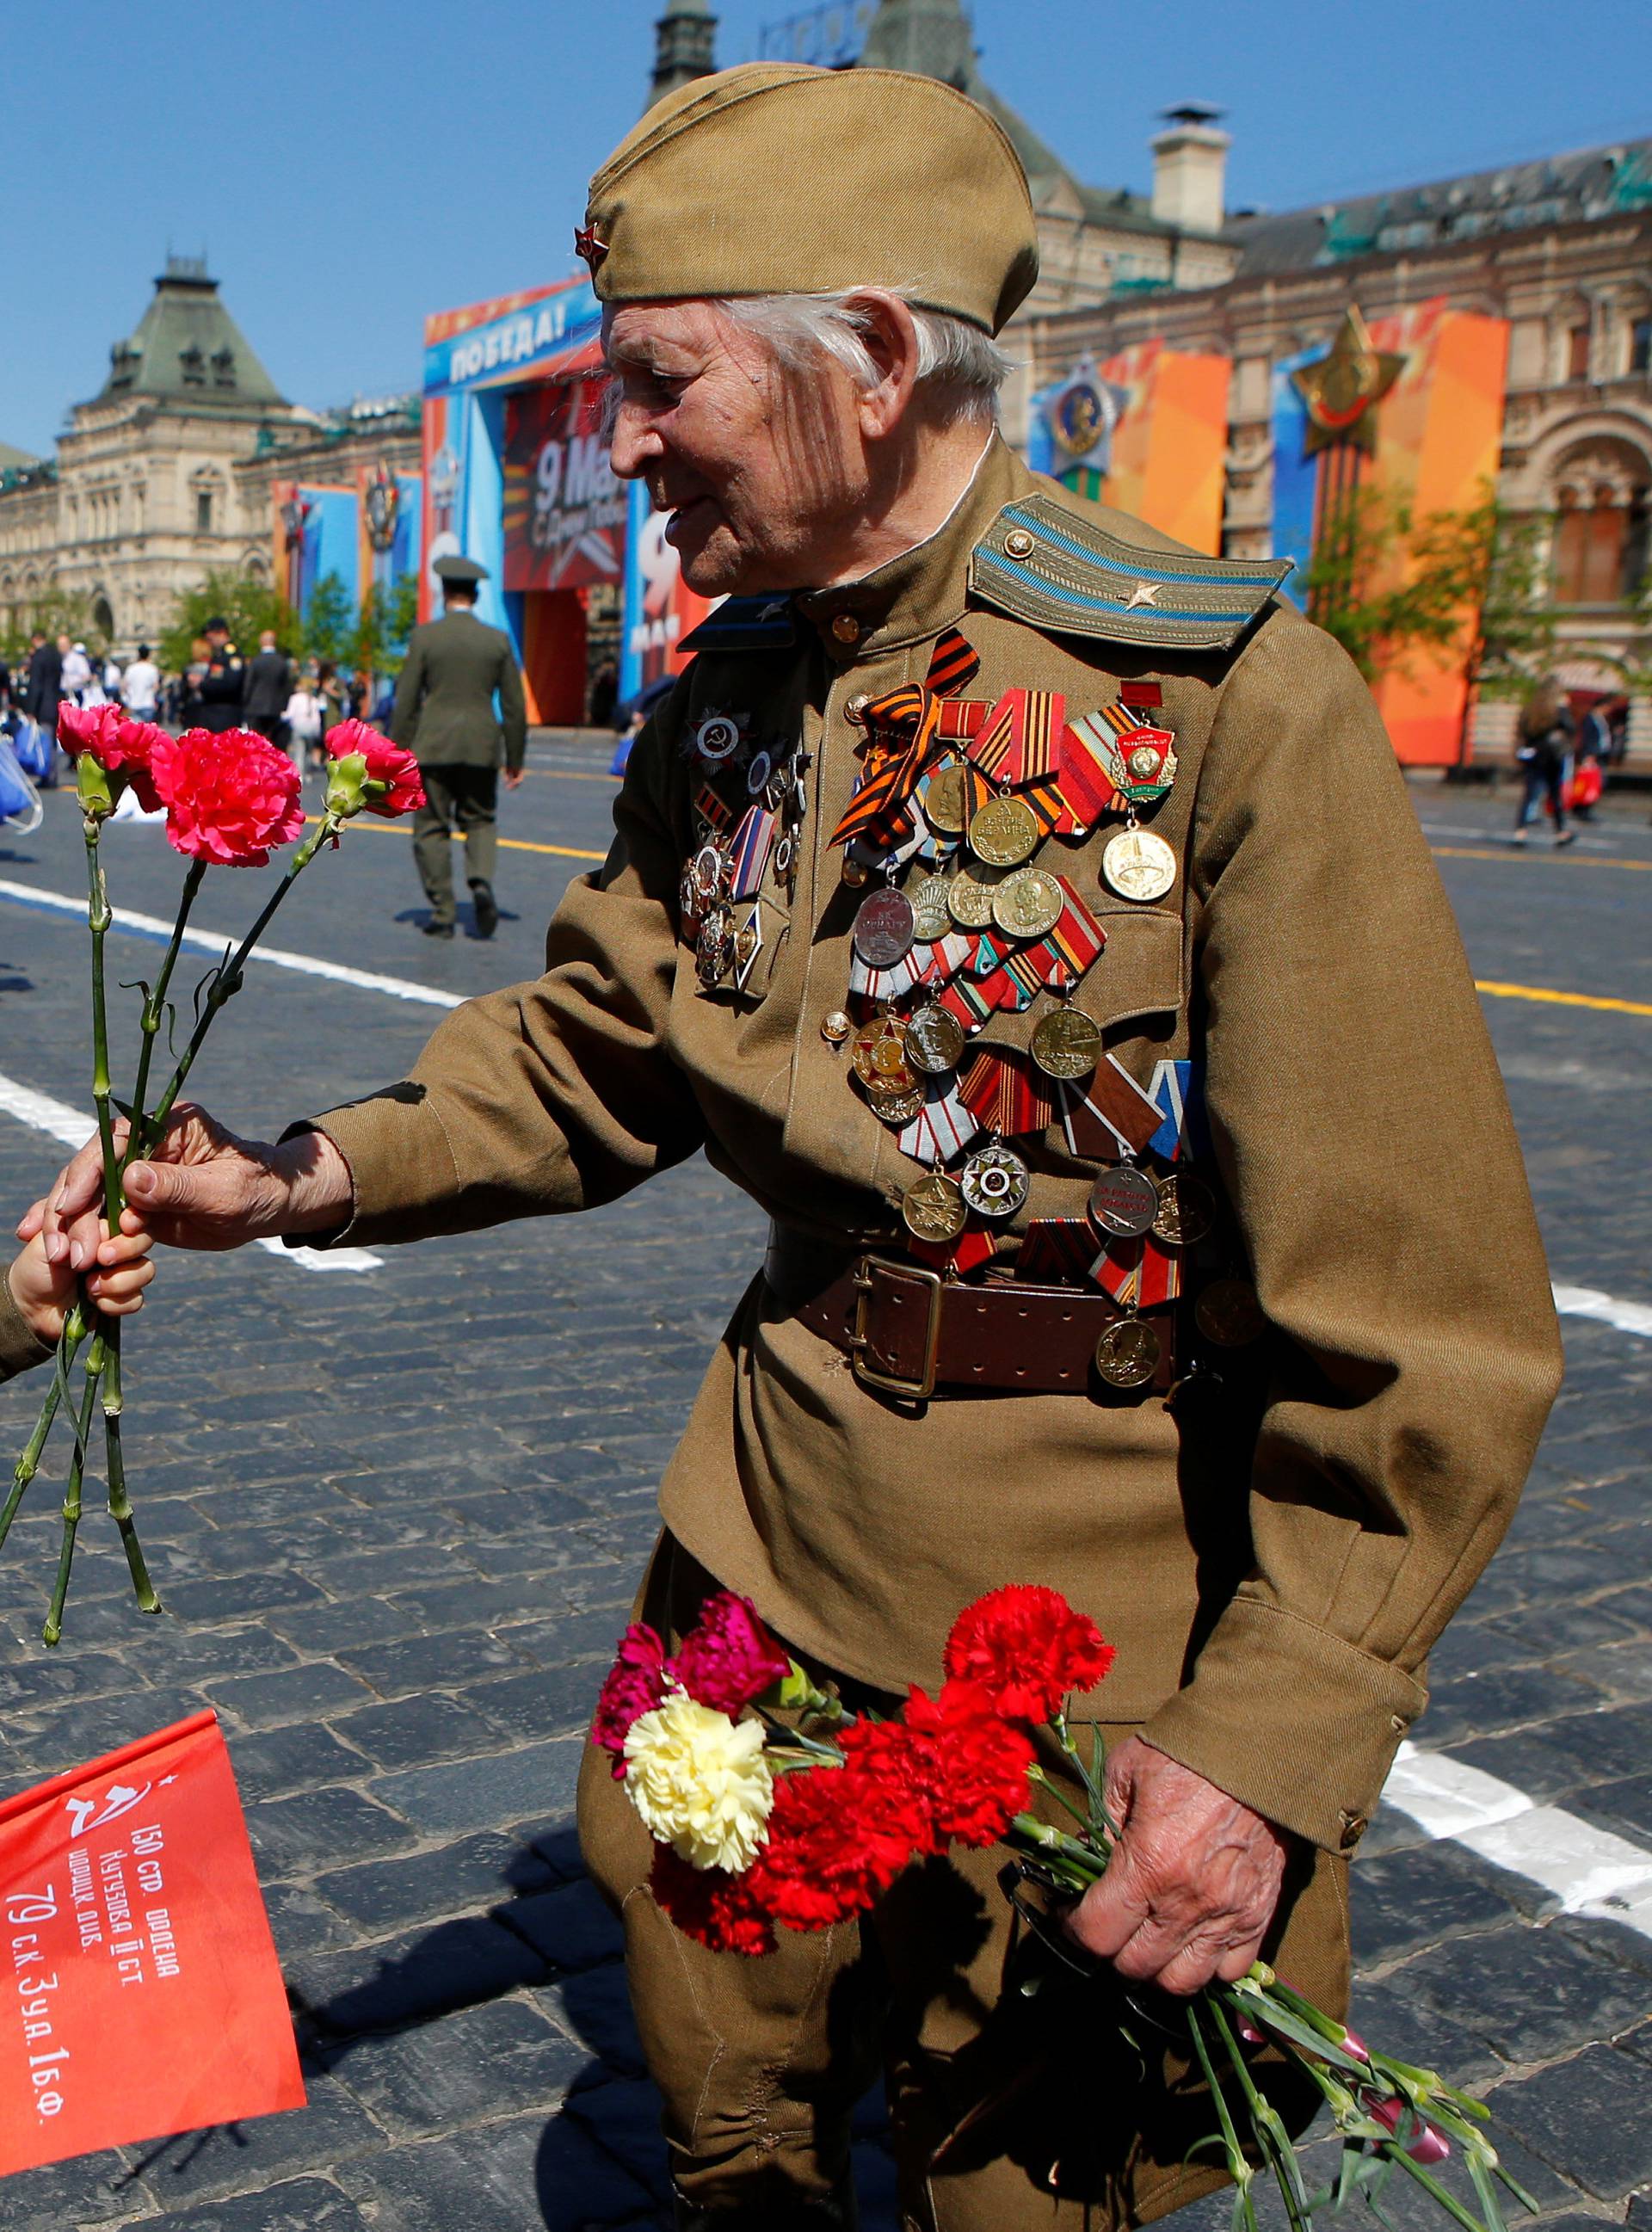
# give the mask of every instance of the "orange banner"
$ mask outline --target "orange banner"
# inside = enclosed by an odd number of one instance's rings
[[[0,1912],[4,1916],[10,1990],[0,1989],[0,2176],[91,2151],[306,2105],[288,2006],[227,1751],[214,1714],[207,1711],[23,1794],[0,1807]]]
[[[1224,497],[1230,363],[1227,357],[1170,350],[1155,338],[1118,354],[1098,367],[1105,380],[1126,393],[1121,417],[1113,438],[1110,468],[1101,489],[1102,500],[1155,526],[1196,551],[1221,555]]]

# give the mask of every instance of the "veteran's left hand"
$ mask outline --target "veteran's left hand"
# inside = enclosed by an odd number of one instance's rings
[[[1105,1875],[1066,1917],[1066,1929],[1086,1950],[1111,1961],[1122,1976],[1188,1996],[1214,1979],[1237,1981],[1254,1962],[1279,1899],[1289,1846],[1286,1833],[1208,1781],[1135,1736],[1111,1755],[1106,1771],[1106,1804],[1120,1834]]]

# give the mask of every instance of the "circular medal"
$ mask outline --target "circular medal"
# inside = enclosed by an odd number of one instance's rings
[[[993,890],[1001,879],[994,872],[971,866],[962,869],[949,885],[948,904],[955,925],[968,930],[984,930],[993,923]]]
[[[877,1018],[855,1040],[852,1055],[853,1068],[868,1087],[907,1092],[918,1082],[906,1059],[905,1027],[891,1014]]]
[[[1150,746],[1138,746],[1127,754],[1126,764],[1129,774],[1138,782],[1150,781],[1159,773],[1162,764],[1161,755]]]
[[[924,879],[910,894],[914,914],[914,941],[930,944],[949,935],[953,926],[949,904],[949,886],[947,878],[932,876]]]
[[[915,1083],[904,1090],[867,1087],[868,1103],[880,1120],[893,1127],[903,1127],[918,1115],[925,1103],[926,1094],[922,1084]]]
[[[1028,860],[1040,841],[1040,826],[1028,804],[1016,796],[990,799],[975,813],[969,827],[969,843],[976,857],[992,866],[1008,868]]]
[[[1108,1385],[1130,1390],[1148,1385],[1153,1379],[1162,1355],[1162,1344],[1152,1328],[1139,1318],[1125,1318],[1108,1326],[1098,1340],[1095,1351],[1096,1371]]]
[[[775,847],[773,858],[773,865],[776,877],[783,882],[789,879],[794,853],[794,841],[792,834],[788,833],[780,839]]]
[[[959,1181],[966,1205],[981,1216],[995,1219],[1012,1217],[1026,1201],[1030,1178],[1027,1165],[1016,1153],[1001,1145],[994,1144],[971,1152],[962,1170]]]
[[[933,1002],[917,1009],[906,1023],[904,1045],[909,1065],[926,1075],[942,1075],[954,1068],[964,1051],[968,1038],[963,1027],[948,1009]]]
[[[933,1243],[944,1243],[956,1238],[963,1230],[968,1217],[963,1192],[956,1181],[940,1170],[935,1170],[917,1181],[902,1197],[902,1215],[908,1230],[919,1240]]]
[[[890,886],[873,891],[860,903],[854,918],[852,935],[856,953],[867,966],[880,970],[893,967],[910,951],[914,941],[915,918],[912,905],[904,893]]]
[[[724,855],[716,845],[708,843],[695,854],[689,873],[692,878],[695,890],[703,905],[709,905],[716,899],[722,889],[725,868]]]
[[[1159,1192],[1150,1175],[1130,1163],[1103,1170],[1093,1183],[1087,1211],[1097,1228],[1111,1237],[1139,1238],[1151,1229],[1159,1209]]]
[[[1176,860],[1171,847],[1154,832],[1137,827],[1129,827],[1114,834],[1104,848],[1101,866],[1105,881],[1117,894],[1133,901],[1146,903],[1159,899],[1169,892],[1176,882]]]
[[[731,965],[735,956],[731,915],[726,907],[716,907],[706,918],[700,929],[696,956],[696,974],[702,985],[709,988],[716,985]]]
[[[1026,939],[1039,938],[1053,929],[1063,912],[1065,895],[1059,879],[1046,868],[1025,867],[1008,876],[993,892],[992,912],[994,924],[1007,935]]]
[[[859,887],[868,882],[870,872],[866,865],[845,851],[842,857],[840,873],[843,883],[852,887]]]
[[[1194,1245],[1211,1230],[1215,1219],[1216,1205],[1209,1189],[1199,1179],[1181,1172],[1172,1172],[1158,1183],[1158,1208],[1151,1228],[1156,1237],[1169,1245]]]
[[[760,750],[753,756],[747,770],[747,784],[748,795],[755,798],[763,792],[770,779],[772,769],[772,756],[767,750]]]
[[[841,1046],[849,1037],[852,1029],[852,1020],[845,1011],[838,1009],[830,1012],[822,1021],[820,1027],[821,1036],[826,1042],[834,1047]]]
[[[924,817],[931,829],[949,835],[960,835],[966,827],[968,799],[967,769],[961,762],[953,762],[941,767],[930,776],[922,801]]]
[[[713,714],[703,718],[694,731],[693,748],[701,759],[714,766],[727,760],[739,747],[741,737],[740,725],[730,716]]]
[[[1085,1012],[1064,1003],[1042,1016],[1033,1034],[1029,1048],[1035,1064],[1051,1078],[1074,1080],[1089,1074],[1094,1068],[1102,1051],[1102,1029]]]
[[[1245,1347],[1260,1337],[1267,1327],[1256,1291],[1247,1280],[1229,1276],[1215,1280],[1204,1288],[1195,1305],[1195,1320],[1200,1332],[1216,1346]]]

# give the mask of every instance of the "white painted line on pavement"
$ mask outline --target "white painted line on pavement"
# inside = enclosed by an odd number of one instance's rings
[[[450,1009],[463,1004],[464,996],[452,994],[411,980],[360,970],[311,956],[262,945],[256,947],[250,960],[382,993],[405,1001]],[[85,916],[86,899],[0,879],[0,898],[26,905]],[[172,924],[131,909],[117,906],[110,909],[115,926],[165,943],[172,936]],[[184,934],[184,944],[221,957],[238,942],[235,938],[189,927]]]
[[[1652,1852],[1558,1807],[1537,1805],[1519,1789],[1466,1763],[1428,1752],[1408,1742],[1401,1746],[1383,1793],[1383,1801],[1407,1814],[1434,1838],[1454,1840],[1500,1868],[1537,1883],[1558,1898],[1564,1911],[1606,1917],[1652,1937]]]
[[[1652,1338],[1652,1307],[1621,1301],[1598,1290],[1557,1285],[1552,1289],[1556,1310],[1562,1314],[1579,1316],[1606,1323],[1619,1330],[1643,1338]]]
[[[96,1129],[94,1119],[83,1113],[0,1073],[0,1113],[9,1114],[31,1128],[44,1132],[75,1152],[86,1144]],[[279,1260],[309,1271],[366,1272],[380,1267],[384,1259],[365,1249],[344,1248],[325,1252],[305,1248],[288,1249],[281,1240],[268,1236],[255,1243]]]

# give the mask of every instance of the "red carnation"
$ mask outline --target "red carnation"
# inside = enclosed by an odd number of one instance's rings
[[[167,808],[167,840],[181,854],[228,866],[263,866],[274,847],[293,841],[304,826],[300,775],[288,756],[254,732],[238,729],[216,735],[198,727],[175,738],[163,735],[152,746],[151,765],[159,801]]]
[[[901,1719],[878,1723],[859,1723],[839,1739],[854,1772],[887,1791],[904,1790],[923,1808],[936,1850],[953,1841],[979,1847],[996,1841],[1029,1801],[1026,1775],[1034,1759],[1033,1747],[1023,1727],[1000,1718],[990,1696],[973,1685],[948,1682],[936,1700],[914,1686]]]
[[[325,746],[334,761],[357,754],[366,760],[366,783],[385,786],[381,793],[366,798],[366,811],[390,819],[417,810],[425,803],[425,795],[417,761],[412,754],[395,745],[361,720],[352,717],[337,723],[327,734]]]
[[[896,1780],[825,1766],[787,1774],[779,1779],[766,1841],[745,1878],[756,1904],[779,1922],[802,1931],[826,1928],[870,1909],[910,1861],[936,1849],[923,1795]]]
[[[735,1877],[718,1868],[700,1870],[683,1860],[669,1846],[655,1846],[650,1887],[658,1904],[678,1930],[711,1950],[758,1956],[775,1950],[772,1924],[750,1888],[750,1876]]]
[[[634,1721],[660,1703],[665,1694],[664,1649],[658,1634],[648,1625],[635,1622],[628,1627],[619,1645],[615,1663],[603,1683],[592,1727],[592,1741],[613,1755],[612,1778],[622,1781],[625,1772],[624,1755],[625,1741]]]
[[[113,704],[86,709],[67,701],[59,706],[57,737],[66,753],[75,760],[86,751],[108,773],[126,775],[145,810],[153,812],[160,803],[152,772],[152,756],[156,743],[168,742],[166,732],[152,723],[132,721]]]
[[[696,1626],[683,1643],[669,1671],[695,1701],[735,1718],[753,1701],[790,1672],[790,1661],[766,1631],[750,1599],[722,1591],[706,1600]]]
[[[966,1608],[955,1625],[945,1648],[944,1663],[948,1676],[983,1688],[998,1714],[1014,1720],[1037,1723],[1055,1715],[1067,1692],[1087,1690],[1104,1679],[1116,1655],[1089,1617],[1075,1612],[1059,1591],[1040,1586],[1011,1585],[994,1590]]]

